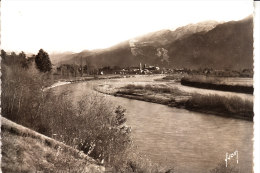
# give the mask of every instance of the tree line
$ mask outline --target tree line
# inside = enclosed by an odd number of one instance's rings
[[[16,52],[10,52],[12,53],[8,54],[3,50],[1,50],[1,54],[2,62],[6,65],[10,66],[15,64],[20,66],[25,69],[28,69],[34,62],[36,67],[40,72],[50,72],[52,69],[52,64],[49,57],[48,53],[46,52],[42,49],[40,49],[37,55],[33,55],[28,57],[26,55],[23,51],[18,54],[14,53]]]

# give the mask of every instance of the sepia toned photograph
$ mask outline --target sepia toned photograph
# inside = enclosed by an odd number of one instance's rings
[[[127,1],[57,0],[51,1],[1,0],[1,7],[1,172],[6,173],[100,173],[253,173],[254,127],[254,2],[250,0],[230,1],[201,1],[153,0]]]

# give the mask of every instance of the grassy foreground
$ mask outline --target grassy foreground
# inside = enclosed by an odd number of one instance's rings
[[[48,172],[55,172],[56,169],[62,172],[105,172],[105,167],[98,165],[96,161],[86,155],[82,152],[46,136],[45,136],[34,131],[12,122],[9,120],[2,117],[1,119],[2,121],[1,133],[2,137],[2,172],[35,172],[39,171]]]

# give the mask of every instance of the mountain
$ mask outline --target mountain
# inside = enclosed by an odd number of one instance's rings
[[[186,37],[192,34],[200,32],[204,32],[208,31],[212,29],[217,25],[221,23],[214,21],[204,21],[206,22],[202,22],[195,24],[191,24],[184,26],[176,28],[178,29],[172,30],[168,30],[170,29],[165,30],[162,30],[155,32],[150,33],[146,35],[135,38],[135,40],[138,40],[138,42],[147,42],[154,43],[153,47],[154,46],[163,46],[175,41]]]
[[[136,66],[140,63],[150,65],[156,65],[161,67],[180,68],[197,68],[212,67],[218,69],[228,68],[232,69],[247,68],[253,68],[253,17],[251,16],[239,21],[232,21],[224,23],[220,23],[213,21],[208,21],[195,24],[191,24],[172,30],[163,30],[151,33],[131,39],[109,48],[105,49],[90,51],[84,51],[80,53],[67,56],[66,59],[63,59],[62,63],[74,63],[78,64],[82,62],[87,65],[96,67],[111,66],[119,66],[123,67],[132,66]]]
[[[166,47],[169,51],[168,53],[172,66],[178,67],[182,67],[184,64],[189,67],[212,67],[221,69],[226,68],[236,69],[247,68],[253,68],[253,21],[252,17],[249,17],[240,21],[233,21],[218,25],[213,29],[205,33],[201,32],[193,34],[190,36],[180,40],[173,42]]]

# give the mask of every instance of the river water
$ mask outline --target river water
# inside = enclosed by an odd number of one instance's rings
[[[154,162],[166,167],[174,167],[175,171],[179,173],[205,173],[214,168],[220,163],[225,163],[226,153],[231,153],[237,150],[239,155],[238,162],[234,166],[244,173],[252,172],[253,142],[253,123],[248,121],[221,117],[207,114],[193,112],[182,109],[173,108],[163,105],[134,100],[118,97],[104,95],[116,105],[121,105],[127,109],[127,124],[131,126],[134,143],[138,146],[138,150],[149,158]],[[69,91],[73,98],[77,100],[82,95],[92,92],[92,83],[78,83],[57,87],[56,90]],[[237,158],[232,158],[232,159],[236,161]]]

